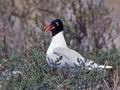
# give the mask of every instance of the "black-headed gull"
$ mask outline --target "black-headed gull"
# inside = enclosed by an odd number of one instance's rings
[[[45,30],[46,31],[50,31],[52,34],[52,39],[49,47],[48,48],[46,55],[46,57],[48,64],[52,67],[64,68],[68,67],[70,68],[74,68],[78,67],[79,68],[91,70],[96,69],[108,69],[112,68],[112,66],[100,65],[91,60],[86,59],[77,52],[67,47],[67,45],[63,35],[63,24],[61,20],[60,19],[56,19],[54,20],[48,25],[44,28]]]

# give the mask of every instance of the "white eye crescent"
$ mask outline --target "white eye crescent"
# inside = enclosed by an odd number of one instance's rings
[[[56,22],[56,26],[59,26],[59,24],[60,23]]]

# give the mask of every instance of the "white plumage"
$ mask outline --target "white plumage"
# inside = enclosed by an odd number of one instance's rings
[[[111,66],[99,65],[91,60],[86,59],[77,52],[67,47],[63,34],[63,31],[60,32],[56,34],[56,35],[52,37],[52,40],[48,49],[47,52],[46,58],[49,65],[53,67],[65,68],[66,66],[70,68],[74,68],[78,67],[79,68],[91,70],[96,69],[104,69],[102,68],[109,69],[113,67]]]

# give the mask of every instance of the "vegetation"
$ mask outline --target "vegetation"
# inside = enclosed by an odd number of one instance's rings
[[[13,54],[6,63],[3,59],[1,63],[6,67],[7,67],[7,70],[1,79],[3,81],[1,89],[4,90],[89,90],[87,89],[92,90],[118,90],[120,85],[120,79],[119,81],[120,75],[120,56],[119,52],[115,49],[110,50],[106,52],[102,51],[98,53],[88,53],[87,57],[94,57],[98,63],[103,64],[106,60],[110,62],[110,66],[111,64],[113,67],[113,69],[109,70],[103,70],[99,71],[95,70],[94,71],[82,70],[77,74],[70,74],[66,79],[64,73],[55,71],[48,66],[45,59],[45,54],[38,49],[34,49],[26,55],[25,54],[20,56]],[[20,73],[12,73],[16,71],[22,72]]]

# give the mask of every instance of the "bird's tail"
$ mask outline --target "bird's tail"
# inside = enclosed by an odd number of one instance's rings
[[[112,66],[109,66],[101,65],[99,66],[98,67],[98,68],[105,69],[112,69]]]
[[[100,65],[96,63],[91,60],[87,60],[86,59],[85,64],[86,69],[90,70],[97,69],[112,69],[112,66],[102,65]]]

